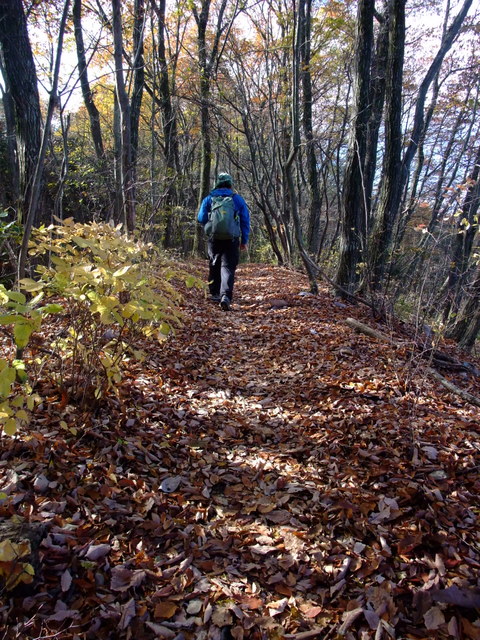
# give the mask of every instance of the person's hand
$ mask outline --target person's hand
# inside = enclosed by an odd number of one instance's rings
[[[247,250],[247,244],[240,244],[240,250],[245,251]]]

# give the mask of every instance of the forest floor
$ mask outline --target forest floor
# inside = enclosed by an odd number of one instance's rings
[[[0,519],[6,522],[17,516],[47,526],[39,546],[34,585],[3,592],[0,604],[0,638],[235,640],[248,639],[480,638],[479,409],[446,389],[427,373],[428,361],[423,358],[407,325],[385,327],[376,322],[367,307],[344,304],[323,287],[318,297],[307,294],[308,282],[296,272],[270,266],[249,264],[239,267],[233,311],[224,313],[198,290],[187,292],[183,326],[160,346],[150,345],[147,361],[131,365],[116,397],[98,407],[78,409],[53,392],[24,435],[0,439]],[[480,378],[466,373],[439,371],[455,384],[480,398]],[[392,336],[392,344],[356,332],[344,322],[350,316]],[[465,360],[451,345],[441,345],[447,352]]]

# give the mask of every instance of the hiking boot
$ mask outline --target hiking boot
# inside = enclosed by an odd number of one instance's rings
[[[218,303],[221,301],[221,297],[220,294],[212,294],[210,297],[210,301],[217,303]]]
[[[229,311],[230,309],[230,299],[225,295],[223,295],[221,299],[220,304],[221,309],[225,311]]]

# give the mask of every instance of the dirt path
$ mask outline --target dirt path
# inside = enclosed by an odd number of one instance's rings
[[[46,494],[30,493],[27,502],[31,521],[49,521],[53,528],[42,544],[43,582],[27,604],[37,621],[16,637],[31,638],[54,632],[61,638],[174,638],[178,640],[292,638],[352,638],[478,637],[479,502],[478,462],[480,447],[478,411],[423,377],[411,361],[407,347],[395,348],[354,332],[343,322],[349,315],[374,324],[364,310],[342,304],[324,291],[316,298],[305,293],[308,283],[293,271],[246,264],[239,269],[233,312],[224,313],[194,290],[186,300],[185,325],[141,366],[132,369],[130,381],[122,390],[123,403],[116,412],[71,417],[82,430],[82,436],[71,437],[53,428],[57,453],[48,478],[58,483]],[[22,491],[43,463],[37,446],[36,459],[18,454],[8,465],[24,463]],[[6,626],[13,630],[13,620],[25,620],[25,596],[17,596],[2,612]],[[463,380],[473,394],[480,395],[479,381]]]

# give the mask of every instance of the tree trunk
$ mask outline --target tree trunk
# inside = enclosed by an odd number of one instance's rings
[[[59,29],[59,33],[51,88],[41,143],[31,187],[30,194],[30,198],[24,224],[23,233],[18,263],[18,280],[21,280],[25,275],[28,246],[35,221],[40,200],[43,181],[44,166],[46,153],[49,142],[52,118],[58,101],[58,97],[57,93],[60,69],[61,57],[63,46],[63,40],[69,8],[70,0],[65,0],[64,6]]]
[[[298,201],[294,183],[292,166],[300,144],[299,101],[300,67],[300,45],[301,31],[299,27],[299,17],[304,11],[304,6],[305,0],[299,0],[299,7],[298,14],[295,21],[296,32],[293,41],[293,51],[291,105],[292,133],[291,140],[291,147],[289,155],[283,169],[285,174],[297,247],[309,279],[311,293],[318,294],[318,288],[316,280],[316,269],[315,265],[308,255],[305,249],[298,207]]]
[[[68,175],[69,156],[68,135],[71,120],[70,113],[65,117],[62,110],[60,114],[60,120],[62,135],[62,143],[63,153],[60,174],[57,191],[55,198],[53,211],[56,218],[63,220],[63,200],[66,180]]]
[[[468,181],[469,185],[463,203],[454,241],[447,286],[447,301],[444,311],[444,320],[448,319],[449,314],[457,313],[461,300],[463,287],[467,274],[468,266],[473,247],[474,240],[479,228],[478,219],[478,212],[480,205],[480,146],[476,155],[472,172]]]
[[[113,18],[112,26],[113,30],[116,94],[119,106],[121,137],[121,185],[122,219],[128,233],[132,233],[135,227],[135,203],[133,195],[134,181],[133,182],[132,161],[131,112],[129,99],[126,91],[123,70],[123,44],[121,10],[121,0],[112,0]]]
[[[200,180],[197,206],[199,208],[203,199],[208,195],[210,188],[210,179],[212,152],[211,143],[210,112],[209,104],[211,67],[207,61],[207,54],[206,33],[210,7],[210,0],[202,0],[201,9],[200,13],[197,12],[194,4],[193,7],[194,15],[197,25],[197,34],[198,64],[200,76],[199,84],[200,96],[201,145],[200,170]],[[203,234],[197,224],[194,242],[194,253],[201,253],[200,249],[203,237]]]
[[[354,85],[355,107],[344,180],[339,263],[335,282],[344,290],[354,293],[359,279],[358,265],[365,251],[366,225],[366,207],[364,187],[364,170],[367,142],[367,131],[370,109],[369,101],[371,61],[373,41],[374,0],[359,0],[357,18],[356,48],[354,64]]]
[[[289,258],[291,251],[288,243],[286,234],[281,231],[282,225],[277,212],[276,207],[272,205],[265,183],[261,176],[260,171],[265,162],[262,152],[263,152],[261,139],[251,127],[251,117],[246,108],[241,114],[244,131],[251,158],[251,167],[255,189],[257,193],[255,200],[257,205],[264,216],[265,224],[272,249],[275,254],[279,265],[283,265]],[[277,237],[279,238],[282,249],[278,246]],[[267,171],[268,179],[272,179]]]
[[[399,160],[401,156],[402,135],[400,123],[401,109],[401,92],[405,35],[405,0],[389,0],[391,25],[390,29],[389,60],[387,68],[387,93],[385,149],[379,203],[375,216],[374,227],[370,241],[369,262],[372,275],[372,287],[380,290],[390,254],[394,227],[398,218],[403,194],[408,184],[411,164],[419,145],[421,138],[426,132],[424,111],[427,94],[439,70],[446,55],[457,36],[473,0],[465,0],[462,8],[442,39],[440,47],[419,88],[412,130],[409,136],[410,141],[403,159]]]
[[[423,234],[418,246],[413,260],[409,260],[408,268],[404,272],[404,281],[411,282],[413,275],[421,272],[423,263],[430,254],[429,249],[435,240],[434,234],[438,227],[443,216],[449,208],[453,191],[453,186],[457,181],[457,177],[460,167],[471,141],[473,125],[476,120],[476,115],[480,105],[480,87],[477,86],[475,98],[471,96],[472,87],[469,87],[458,111],[453,125],[448,132],[448,140],[442,155],[440,164],[436,172],[438,176],[433,198],[433,205],[430,220],[428,224],[427,233]],[[467,113],[472,108],[471,121],[466,133],[461,136],[463,140],[461,148],[452,165],[452,156],[455,147],[460,137],[459,133],[462,129]],[[412,203],[401,223],[398,242],[402,239],[409,220],[415,210]],[[443,288],[433,306],[437,309],[445,303],[444,298],[445,288]]]
[[[409,144],[402,163],[401,186],[400,195],[407,182],[411,163],[417,150],[421,134],[424,130],[424,107],[428,91],[440,68],[447,53],[450,49],[459,32],[461,27],[472,4],[472,0],[465,0],[463,6],[451,25],[444,34],[440,47],[423,80],[419,88],[418,95],[416,102],[414,120]]]
[[[20,200],[20,192],[19,171],[16,138],[15,104],[13,98],[9,80],[3,64],[2,56],[0,54],[0,72],[4,79],[5,88],[2,91],[2,99],[5,117],[5,130],[7,141],[8,167],[7,172],[8,178],[5,186],[6,196],[6,202],[14,207],[17,206]]]
[[[165,208],[166,222],[164,241],[165,249],[173,245],[173,209],[177,201],[177,192],[176,185],[179,172],[179,158],[177,124],[176,114],[172,102],[165,41],[165,22],[166,0],[159,0],[158,4],[153,0],[153,4],[158,20],[158,39],[157,52],[159,67],[158,80],[159,102],[162,120],[162,126],[164,141],[164,153],[166,168]]]
[[[123,191],[122,184],[122,143],[121,118],[117,95],[115,91],[114,96],[113,131],[114,139],[114,183],[115,187],[114,191],[113,208],[113,217],[116,224],[120,223],[125,224],[124,211]]]
[[[211,83],[214,70],[218,65],[223,51],[220,47],[221,36],[226,30],[225,41],[238,10],[238,2],[234,4],[232,16],[227,24],[223,20],[228,0],[221,0],[218,9],[218,17],[210,53],[207,52],[207,30],[211,0],[201,0],[201,9],[199,13],[194,2],[192,2],[192,9],[197,28],[198,65],[200,76],[200,105],[201,133],[200,184],[198,194],[198,208],[210,190],[210,179],[212,159],[211,125],[210,120],[210,99]],[[202,234],[197,224],[197,232],[194,245],[194,252],[198,253]]]
[[[133,50],[133,88],[130,105],[131,151],[130,159],[131,165],[131,201],[136,208],[136,195],[137,169],[139,138],[139,132],[140,116],[145,80],[144,45],[145,21],[145,9],[144,4],[145,0],[135,0],[134,5]]]
[[[89,118],[91,135],[95,151],[97,158],[103,167],[105,158],[99,112],[95,104],[88,77],[88,69],[83,38],[81,8],[82,10],[82,0],[74,0],[73,5],[73,18],[79,78],[84,102]]]
[[[303,92],[303,128],[306,141],[306,153],[309,189],[310,193],[310,205],[308,227],[308,246],[311,253],[316,256],[319,250],[321,237],[320,232],[321,200],[318,177],[318,164],[315,149],[315,142],[313,132],[313,107],[311,66],[311,26],[312,0],[307,0],[299,3],[299,21],[300,31],[301,76]]]
[[[405,8],[406,0],[390,0],[389,13],[389,49],[386,75],[385,148],[379,202],[375,217],[370,244],[369,257],[369,264],[371,271],[371,284],[374,289],[380,289],[385,271],[400,194],[399,176],[401,167],[402,135],[401,124],[403,71],[405,40]]]
[[[41,144],[41,131],[42,123],[35,65],[28,35],[26,19],[21,0],[0,0],[0,44],[3,63],[14,107],[16,135],[16,148],[18,159],[19,192],[20,198],[18,204],[18,218],[24,222],[31,197],[31,190]]]
[[[465,303],[461,309],[459,314],[453,327],[447,332],[447,336],[457,341],[461,347],[470,350],[474,347],[475,343],[480,331],[480,267],[478,267],[475,279],[470,289]]]
[[[369,121],[367,127],[365,163],[364,174],[367,236],[370,230],[371,220],[372,195],[377,165],[377,156],[379,133],[382,120],[385,100],[385,86],[386,82],[385,73],[388,56],[388,11],[386,5],[383,15],[375,14],[380,23],[375,50],[375,54],[372,63],[370,90],[370,99],[371,109]]]
[[[178,134],[177,131],[177,120],[174,108],[173,108],[168,69],[168,65],[166,57],[165,32],[165,20],[166,0],[159,0],[158,7],[154,1],[154,6],[158,20],[158,40],[157,51],[159,66],[159,101],[162,118],[162,125],[164,137],[164,152],[167,168],[173,171],[178,171],[179,167]]]
[[[441,44],[440,48],[425,77],[419,89],[414,118],[414,122],[409,144],[402,163],[402,193],[404,193],[408,182],[410,167],[416,152],[418,153],[417,164],[410,191],[409,202],[402,220],[397,220],[398,228],[396,240],[397,246],[402,240],[406,227],[414,209],[416,192],[419,178],[424,162],[424,144],[429,126],[432,119],[438,97],[439,89],[438,81],[442,62],[446,54],[452,45],[466,16],[471,4],[470,0],[466,1],[451,26],[447,28],[449,16],[450,3],[447,3],[447,9],[445,14]],[[425,114],[424,109],[428,90],[433,83],[432,99]],[[448,159],[444,155],[443,163]],[[399,195],[399,206],[402,195]]]

